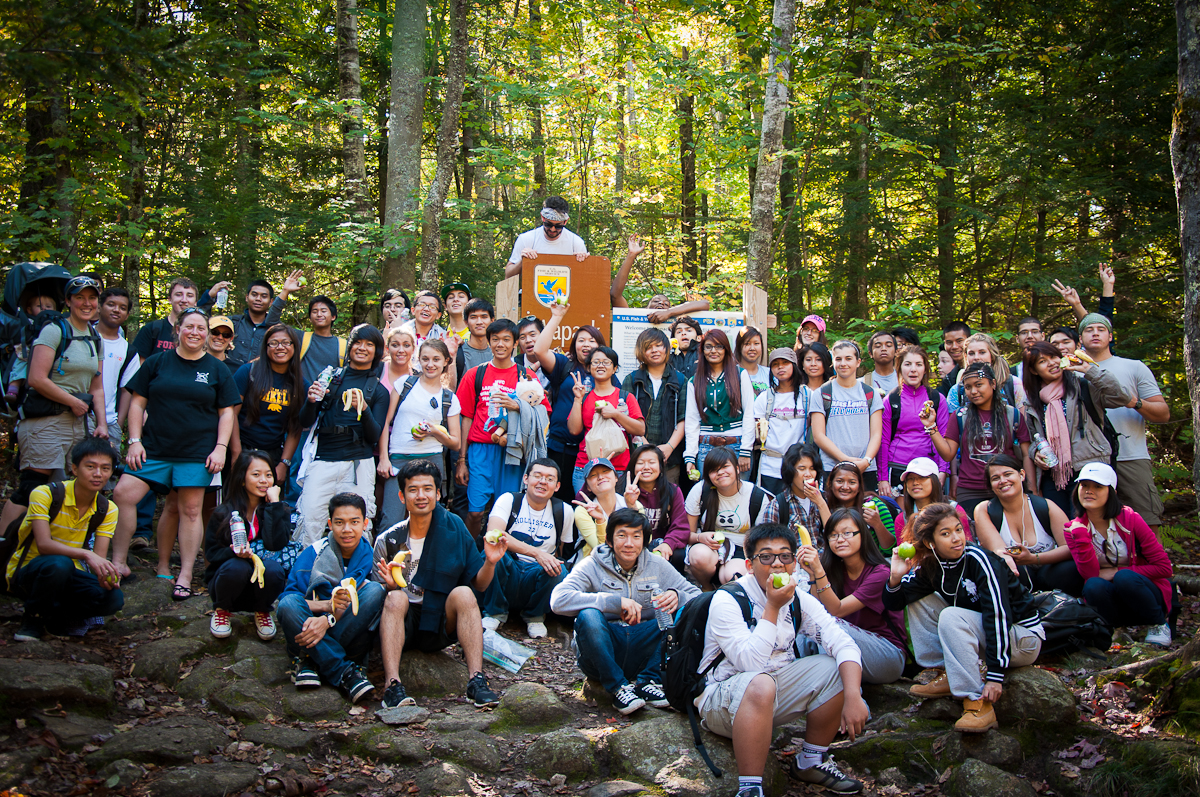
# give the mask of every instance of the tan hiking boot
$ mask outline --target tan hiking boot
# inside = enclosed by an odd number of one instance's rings
[[[945,671],[941,671],[934,679],[925,684],[917,684],[910,688],[910,694],[922,698],[932,698],[950,696],[951,692],[948,681],[947,675]]]
[[[955,730],[965,733],[983,733],[990,729],[998,727],[998,721],[992,703],[983,699],[978,700],[964,699],[963,703],[964,711],[962,716],[955,724]]]

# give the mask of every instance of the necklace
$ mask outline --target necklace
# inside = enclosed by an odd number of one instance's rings
[[[1012,525],[1010,521],[1010,534],[1018,544],[1022,545],[1031,550],[1037,543],[1036,531],[1033,533],[1035,538],[1032,545],[1025,540],[1026,518],[1030,500],[1028,496],[1024,496],[1023,499],[1020,514],[1020,526],[1018,532],[1019,536],[1011,534]]]

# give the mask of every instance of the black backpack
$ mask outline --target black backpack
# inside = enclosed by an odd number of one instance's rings
[[[93,355],[102,361],[104,357],[101,338],[94,328],[89,324],[87,334],[77,335],[74,328],[63,314],[52,310],[44,310],[35,317],[25,336],[25,349],[27,358],[31,358],[33,343],[45,327],[56,324],[61,332],[61,337],[55,353],[51,369],[51,374],[60,367],[61,360],[66,350],[71,343],[77,340],[85,341]],[[17,397],[18,414],[22,418],[33,418],[60,415],[67,411],[67,406],[44,397],[29,385],[26,379]]]
[[[8,564],[14,555],[18,556],[14,577],[18,574],[36,537],[31,526],[25,539],[20,540],[20,528],[27,511],[11,522],[0,542],[0,592],[10,595],[15,595],[13,584],[9,583],[7,574]],[[109,507],[109,499],[102,494],[96,494],[96,510],[90,518],[83,547],[88,548],[107,515]],[[52,522],[61,510],[67,493],[64,482],[57,481],[49,483],[51,494],[51,502],[48,509],[48,516]]]
[[[757,524],[757,520],[761,512],[764,501],[772,498],[772,494],[758,485],[753,485],[749,508],[750,514],[748,521],[750,528]],[[712,532],[716,530],[716,518],[704,512],[701,530],[703,532]],[[701,493],[700,502],[702,512],[707,505],[708,499],[713,489],[708,481],[704,479]]]
[[[726,657],[721,651],[709,666],[701,672],[700,665],[703,659],[711,602],[717,591],[703,593],[687,602],[680,612],[674,626],[664,631],[661,671],[664,691],[668,701],[673,708],[688,716],[696,749],[715,777],[721,778],[724,774],[712,761],[701,738],[694,700],[704,691],[706,678]],[[748,595],[738,583],[732,582],[719,588],[736,599],[748,628],[756,625]],[[798,595],[792,603],[792,618],[794,627],[797,631],[796,656],[801,657],[798,632],[801,615]]]
[[[1045,532],[1053,536],[1049,513],[1049,506],[1046,499],[1035,495],[1029,495],[1033,513]],[[989,518],[998,533],[1004,521],[1003,508],[1000,503],[999,499],[992,499],[988,501],[987,510]]]
[[[453,397],[450,390],[443,387],[441,397],[441,405],[442,425],[448,429],[448,416]],[[397,410],[401,407],[407,397],[415,385],[419,382],[421,377],[417,375],[412,375],[407,377],[399,395],[397,403]]]
[[[561,545],[562,532],[565,522],[566,504],[561,500],[552,496],[550,500],[555,531],[556,548]],[[520,510],[526,496],[525,491],[513,493],[513,501],[504,530],[508,534],[518,518]],[[560,551],[562,555],[560,558],[567,562],[585,544],[581,536],[576,534],[573,551]],[[515,558],[517,554],[509,552]]]
[[[1106,652],[1111,645],[1113,629],[1094,608],[1060,590],[1034,593],[1032,597],[1041,615],[1045,636],[1040,655],[1060,656],[1093,648]]]

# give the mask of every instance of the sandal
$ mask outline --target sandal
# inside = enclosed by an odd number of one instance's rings
[[[176,583],[172,593],[172,600],[176,602],[181,602],[190,598],[196,594],[189,586]]]

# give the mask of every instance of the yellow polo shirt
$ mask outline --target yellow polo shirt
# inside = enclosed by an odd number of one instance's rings
[[[65,494],[62,507],[57,516],[51,520],[49,513],[52,498],[50,485],[42,485],[32,491],[28,511],[19,529],[18,546],[8,564],[7,577],[11,580],[16,570],[22,544],[32,533],[31,524],[33,520],[45,520],[49,522],[52,540],[76,548],[82,548],[86,538],[89,521],[96,510],[95,498],[90,506],[80,509],[75,503],[74,480],[67,480],[65,484]],[[110,500],[106,516],[97,530],[97,537],[113,538],[119,510],[114,502]],[[29,552],[23,559],[27,563],[40,555],[36,541],[30,544]],[[84,570],[85,564],[78,559],[73,561],[77,569]]]

